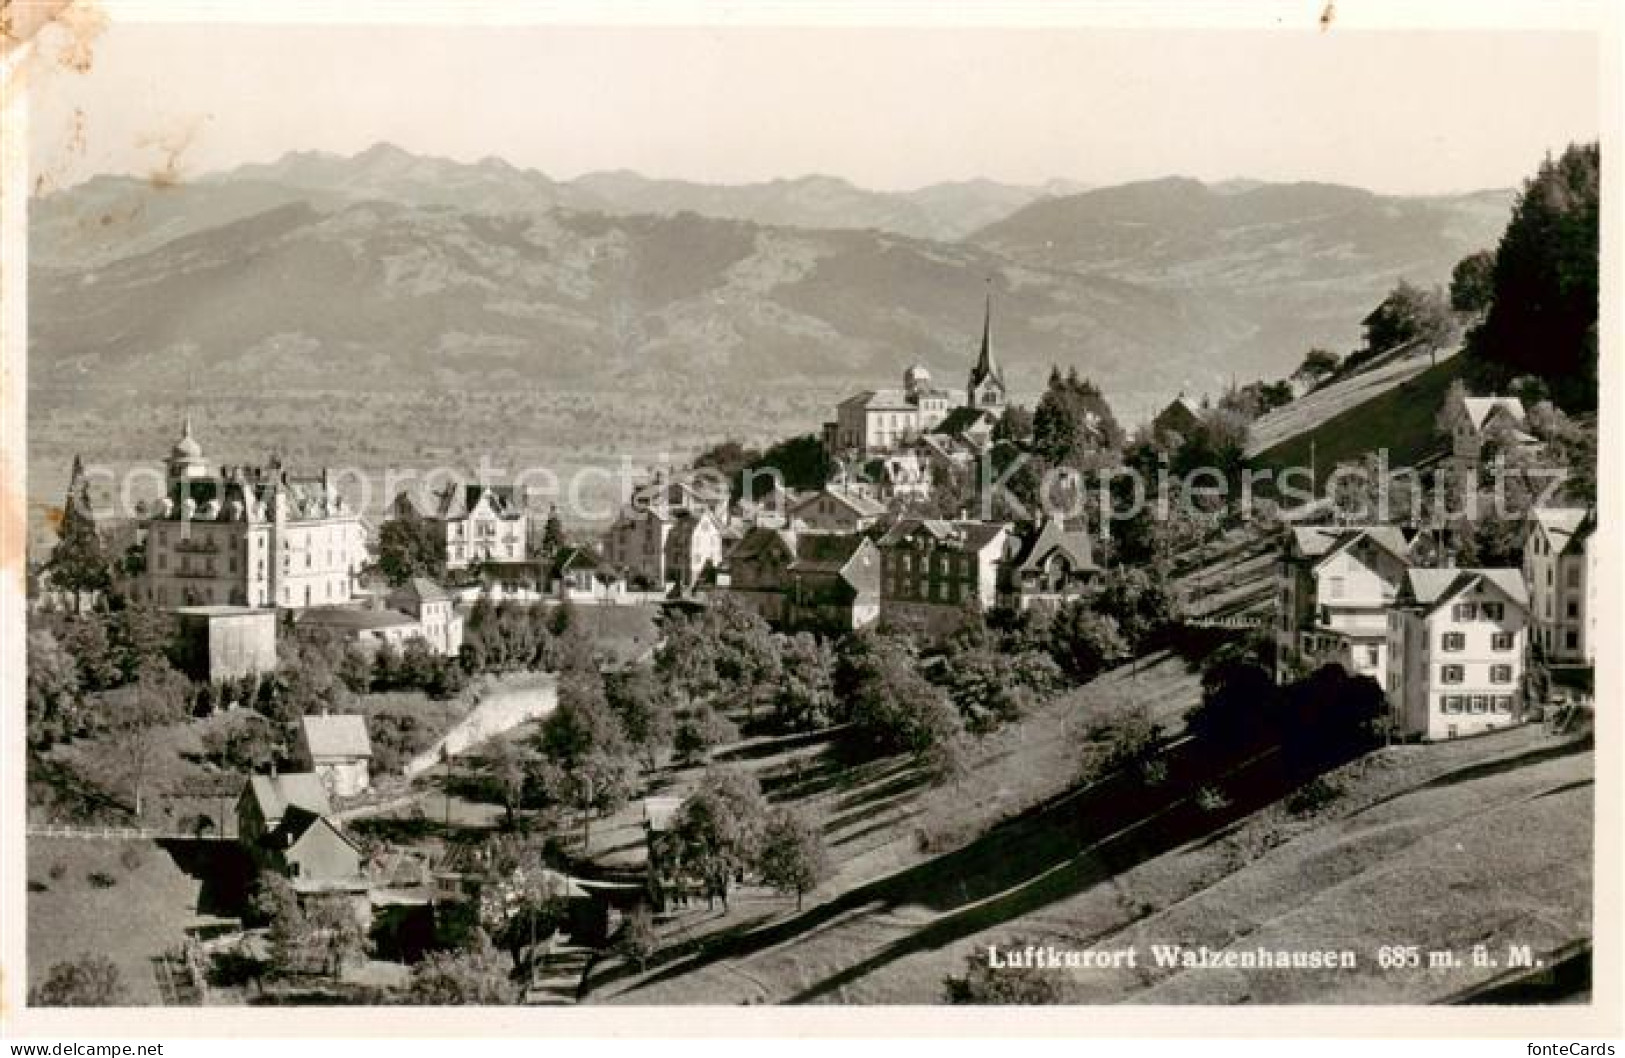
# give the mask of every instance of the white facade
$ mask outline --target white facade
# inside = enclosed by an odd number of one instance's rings
[[[1528,609],[1517,570],[1428,570],[1413,570],[1389,621],[1389,657],[1385,685],[1399,733],[1432,741],[1476,734],[1518,722],[1523,712],[1522,688],[1527,640]]]
[[[1532,636],[1548,662],[1559,665],[1590,665],[1595,663],[1597,615],[1597,549],[1593,544],[1595,519],[1587,510],[1576,508],[1538,510],[1531,514],[1524,547],[1523,573],[1530,593]]]

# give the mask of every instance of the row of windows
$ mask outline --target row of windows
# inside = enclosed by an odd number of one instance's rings
[[[1512,697],[1508,695],[1446,695],[1441,698],[1441,712],[1448,714],[1510,714],[1512,710]]]
[[[1440,682],[1446,684],[1457,684],[1465,682],[1465,666],[1456,664],[1447,664],[1440,667]],[[1489,667],[1489,678],[1491,683],[1510,684],[1513,680],[1513,666],[1505,664],[1497,664]]]
[[[1485,620],[1494,621],[1500,621],[1504,619],[1505,613],[1504,604],[1496,602],[1486,602],[1481,604],[1469,602],[1455,604],[1452,611],[1454,619],[1458,621],[1476,621],[1481,615]]]
[[[1458,652],[1466,649],[1466,634],[1461,632],[1447,632],[1442,635],[1441,642],[1441,649],[1446,652]],[[1497,632],[1491,636],[1491,648],[1496,651],[1508,651],[1513,649],[1515,636],[1511,633]]]

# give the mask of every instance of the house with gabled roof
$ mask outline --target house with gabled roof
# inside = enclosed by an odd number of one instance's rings
[[[1151,424],[1153,436],[1159,441],[1165,443],[1175,437],[1185,441],[1193,437],[1202,424],[1203,413],[1198,404],[1181,393],[1156,415]]]
[[[1525,706],[1523,688],[1527,644],[1528,596],[1521,571],[1513,569],[1409,569],[1388,618],[1388,660],[1385,684],[1397,732],[1405,736],[1433,740],[1476,734],[1520,721]]]
[[[852,489],[826,487],[820,491],[804,498],[791,509],[791,518],[804,526],[805,531],[817,533],[857,533],[865,531],[878,522],[887,512],[886,504]]]
[[[1386,670],[1387,614],[1412,563],[1413,543],[1397,526],[1370,525],[1366,526],[1297,526],[1288,531],[1277,569],[1277,647],[1283,652],[1309,657],[1336,657],[1353,673],[1381,679]]]
[[[388,594],[387,603],[390,609],[407,615],[417,620],[420,635],[437,654],[454,657],[459,653],[463,638],[463,620],[456,610],[454,600],[440,585],[425,577],[414,577]]]
[[[1597,573],[1597,549],[1594,539],[1597,521],[1595,508],[1566,507],[1536,509],[1528,515],[1523,548],[1523,572],[1530,593],[1532,641],[1550,664],[1566,666],[1594,665],[1597,641],[1597,596],[1600,580]]]
[[[296,762],[318,776],[326,790],[334,797],[353,797],[371,785],[369,772],[372,750],[364,716],[357,714],[312,714],[301,717],[297,728],[293,755]]]
[[[1062,518],[1050,517],[1020,533],[1012,533],[1006,540],[1004,557],[999,567],[998,596],[1000,606],[1018,610],[1039,606],[1053,609],[1073,600],[1090,596],[1098,587],[1104,572],[1094,559],[1092,539],[1086,525],[1068,527]]]
[[[267,837],[278,829],[290,808],[299,808],[317,815],[328,815],[332,811],[329,793],[320,776],[312,771],[250,776],[240,793],[236,807],[238,840],[258,857],[264,849]]]
[[[744,608],[775,625],[783,625],[787,615],[787,589],[790,582],[790,568],[796,560],[796,533],[787,529],[759,526],[747,530],[744,536],[726,555],[725,564],[728,583],[726,593]]]
[[[881,618],[885,623],[938,639],[958,628],[971,608],[985,611],[996,606],[998,573],[1008,532],[1005,524],[906,517],[894,522],[877,543],[881,558]]]
[[[447,571],[464,569],[482,562],[520,561],[525,558],[529,532],[528,515],[521,498],[513,487],[453,482],[420,503],[404,492],[397,496],[392,510],[395,518],[413,514],[431,523],[444,550]]]
[[[1476,473],[1481,463],[1485,444],[1496,435],[1514,447],[1540,448],[1540,440],[1528,432],[1527,413],[1522,401],[1515,397],[1469,397],[1458,387],[1453,387],[1441,417],[1450,440],[1450,464],[1459,472],[1467,474]]]
[[[788,631],[810,630],[838,636],[868,626],[879,619],[881,558],[873,540],[861,533],[799,533],[795,539],[793,560],[788,569],[786,624]]]

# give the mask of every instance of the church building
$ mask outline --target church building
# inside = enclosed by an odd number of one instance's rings
[[[882,454],[940,426],[955,410],[952,391],[935,387],[928,369],[918,363],[905,370],[902,389],[864,390],[837,405],[835,420],[824,424],[823,439],[826,450],[833,454],[841,453]],[[991,343],[991,296],[988,297],[979,354],[970,372],[964,398],[958,407],[1000,416],[1006,407],[1007,395],[1002,372],[994,356]]]

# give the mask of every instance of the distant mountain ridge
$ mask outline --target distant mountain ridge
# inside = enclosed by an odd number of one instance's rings
[[[563,183],[492,157],[467,165],[379,145],[351,157],[304,151],[170,188],[105,176],[31,203],[31,380],[54,386],[87,379],[138,389],[201,376],[230,386],[276,386],[280,379],[324,386],[708,386],[727,391],[815,380],[823,385],[893,383],[904,364],[922,359],[960,387],[989,281],[996,299],[995,342],[1018,395],[1038,390],[1051,364],[1075,365],[1110,394],[1196,391],[1289,372],[1311,345],[1349,349],[1363,315],[1399,277],[1440,283],[1460,256],[1496,244],[1511,192],[1401,199],[1333,185],[1160,180],[1060,195],[981,180],[902,193],[873,193],[828,176],[725,188],[602,172]],[[964,229],[964,238],[919,236],[919,227]]]

